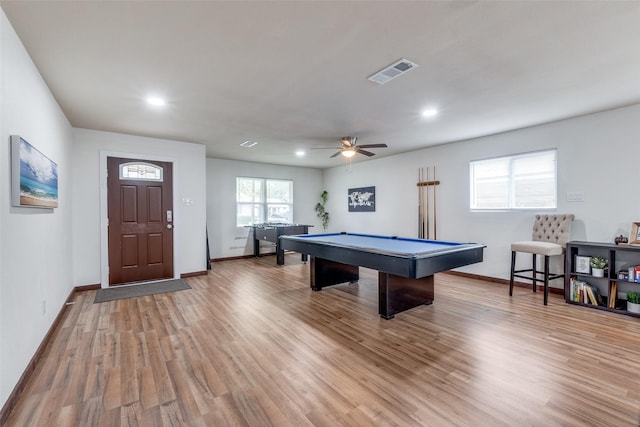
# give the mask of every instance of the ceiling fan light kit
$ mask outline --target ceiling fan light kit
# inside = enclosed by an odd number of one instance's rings
[[[341,152],[341,153],[344,157],[349,158],[353,157],[356,153],[357,152],[353,149],[346,149],[342,151]]]

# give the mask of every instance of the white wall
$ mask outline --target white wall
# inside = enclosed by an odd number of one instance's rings
[[[106,188],[106,182],[100,182],[101,157],[108,155],[127,156],[157,160],[173,161],[174,172],[174,243],[176,255],[174,266],[177,274],[206,271],[205,223],[206,219],[206,194],[205,149],[203,145],[83,129],[74,129],[73,160],[73,225],[73,284],[77,286],[101,283],[101,255],[106,247],[106,242],[101,242],[101,212],[106,212],[106,207],[101,205],[99,188]]]
[[[294,223],[314,225],[309,233],[322,232],[322,226],[315,212],[315,205],[319,202],[322,191],[322,172],[317,169],[271,165],[247,162],[213,159],[207,159],[207,222],[209,238],[210,254],[211,258],[223,258],[236,256],[249,255],[253,253],[253,242],[250,238],[250,229],[244,227],[236,228],[236,177],[241,176],[261,178],[284,179],[294,180]]]
[[[179,142],[71,128],[4,14],[0,9],[0,405],[4,404],[73,287],[100,282],[101,253],[100,228],[100,158],[105,151],[172,160],[176,167],[176,267],[179,274],[205,270],[204,232],[208,223],[212,259],[252,253],[247,229],[235,227],[235,176],[246,176],[294,179],[294,222],[315,224],[314,233],[323,231],[314,209],[324,188],[330,193],[327,209],[332,216],[327,230],[417,236],[417,168],[436,165],[441,184],[438,188],[438,239],[486,243],[485,261],[460,270],[488,276],[508,278],[510,242],[530,238],[533,211],[470,213],[468,206],[468,161],[476,159],[548,148],[558,148],[558,212],[573,212],[577,218],[572,235],[574,239],[611,242],[617,234],[627,234],[632,221],[640,221],[640,198],[636,197],[636,149],[640,126],[640,105],[472,140],[425,149],[397,156],[353,164],[350,173],[344,164],[326,171],[205,158],[204,146]],[[59,165],[59,208],[52,210],[11,207],[9,139],[10,134],[20,134]],[[347,188],[376,185],[376,213],[347,213]],[[567,191],[584,191],[585,202],[566,202]]]
[[[534,211],[488,212],[469,212],[469,161],[503,155],[552,148],[558,149],[558,204],[557,213],[574,213],[576,217],[572,232],[572,239],[612,243],[616,234],[628,235],[631,223],[640,220],[640,198],[636,196],[638,179],[635,157],[640,133],[640,105],[628,107],[481,138],[449,144],[352,165],[351,173],[343,166],[324,170],[324,187],[331,193],[327,209],[332,215],[331,230],[417,237],[418,207],[418,191],[416,185],[419,167],[434,166],[441,184],[437,190],[437,239],[465,242],[486,243],[484,262],[459,269],[470,273],[508,279],[511,241],[530,240]],[[348,213],[347,208],[347,188],[376,185],[376,213]],[[567,202],[566,194],[573,191],[584,191],[584,202]],[[563,287],[557,280],[552,286]]]
[[[3,405],[59,312],[72,289],[71,255],[71,194],[70,153],[72,142],[71,127],[31,60],[7,19],[4,11],[0,11],[0,227],[0,356],[0,405]],[[12,133],[20,135],[58,164],[59,182],[59,209],[40,209],[11,207],[10,192],[10,150],[9,137]]]
[[[4,86],[5,88],[4,67],[4,56],[2,53],[5,49],[3,40],[6,38],[4,34],[7,29],[7,21],[5,13],[0,8],[0,138],[6,138],[4,127],[3,104],[2,100],[5,99]],[[0,300],[0,409],[7,399],[8,393],[2,391],[5,387],[2,365],[3,358],[1,349],[3,346],[3,336],[2,331],[3,319],[2,300]],[[0,170],[0,195],[8,189],[10,185],[7,164],[6,149],[0,148],[0,164],[2,168]],[[2,261],[6,255],[3,250],[2,238],[3,220],[4,214],[0,213],[0,299],[2,296],[3,282],[3,272]],[[6,200],[0,196],[0,204]]]

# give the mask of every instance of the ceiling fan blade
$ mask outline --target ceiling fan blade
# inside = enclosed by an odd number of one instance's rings
[[[375,155],[376,154],[365,150],[360,149],[360,147],[358,147],[357,153],[363,154],[370,157]]]
[[[333,158],[341,154],[342,150],[339,151],[334,154],[329,157],[332,158]]]
[[[311,150],[320,149],[327,149],[340,150],[343,148],[341,147],[312,147]]]
[[[341,137],[341,142],[344,148],[350,148],[356,145],[357,138],[355,137],[343,137],[342,139]]]
[[[364,148],[384,148],[388,147],[387,144],[366,144],[364,145],[360,145],[357,147]]]

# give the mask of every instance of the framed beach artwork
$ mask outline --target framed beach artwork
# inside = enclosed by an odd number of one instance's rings
[[[47,157],[21,137],[16,135],[11,135],[10,139],[11,145],[12,205],[19,207],[52,208],[58,208],[58,181],[57,164]]]

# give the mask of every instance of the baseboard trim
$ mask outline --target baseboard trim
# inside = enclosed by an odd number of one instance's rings
[[[482,280],[494,283],[504,284],[504,285],[508,286],[511,280],[505,279],[492,277],[458,271],[448,271],[440,274],[449,274],[457,276],[462,277],[473,279]],[[549,285],[549,293],[564,295],[564,288],[556,288]],[[532,284],[518,281],[514,281],[514,286],[528,288],[532,288]],[[544,290],[544,286],[537,285],[537,290]]]
[[[243,255],[230,257],[218,258],[213,258],[212,257],[211,262],[219,262],[236,260],[243,259],[253,258],[256,256],[252,254],[249,255]],[[260,253],[259,257],[276,255],[276,252],[271,252],[269,253]]]
[[[200,276],[207,275],[207,271],[206,270],[204,271],[200,271],[187,273],[183,273],[179,276],[182,278],[187,278]]]
[[[73,291],[70,295],[71,298],[75,292],[80,292],[93,290],[97,290],[101,288],[101,284],[93,284],[91,285],[76,286]],[[68,299],[67,302],[69,301]]]
[[[95,286],[99,287],[101,285],[86,285],[88,286],[74,287],[65,301],[65,303],[52,323],[41,343],[36,350],[33,356],[27,365],[24,371],[0,411],[0,426],[5,425],[10,414],[15,407],[23,391],[31,376],[35,370],[38,363],[43,356],[48,345],[61,322],[64,314],[70,302],[73,298],[78,288],[91,288]]]

